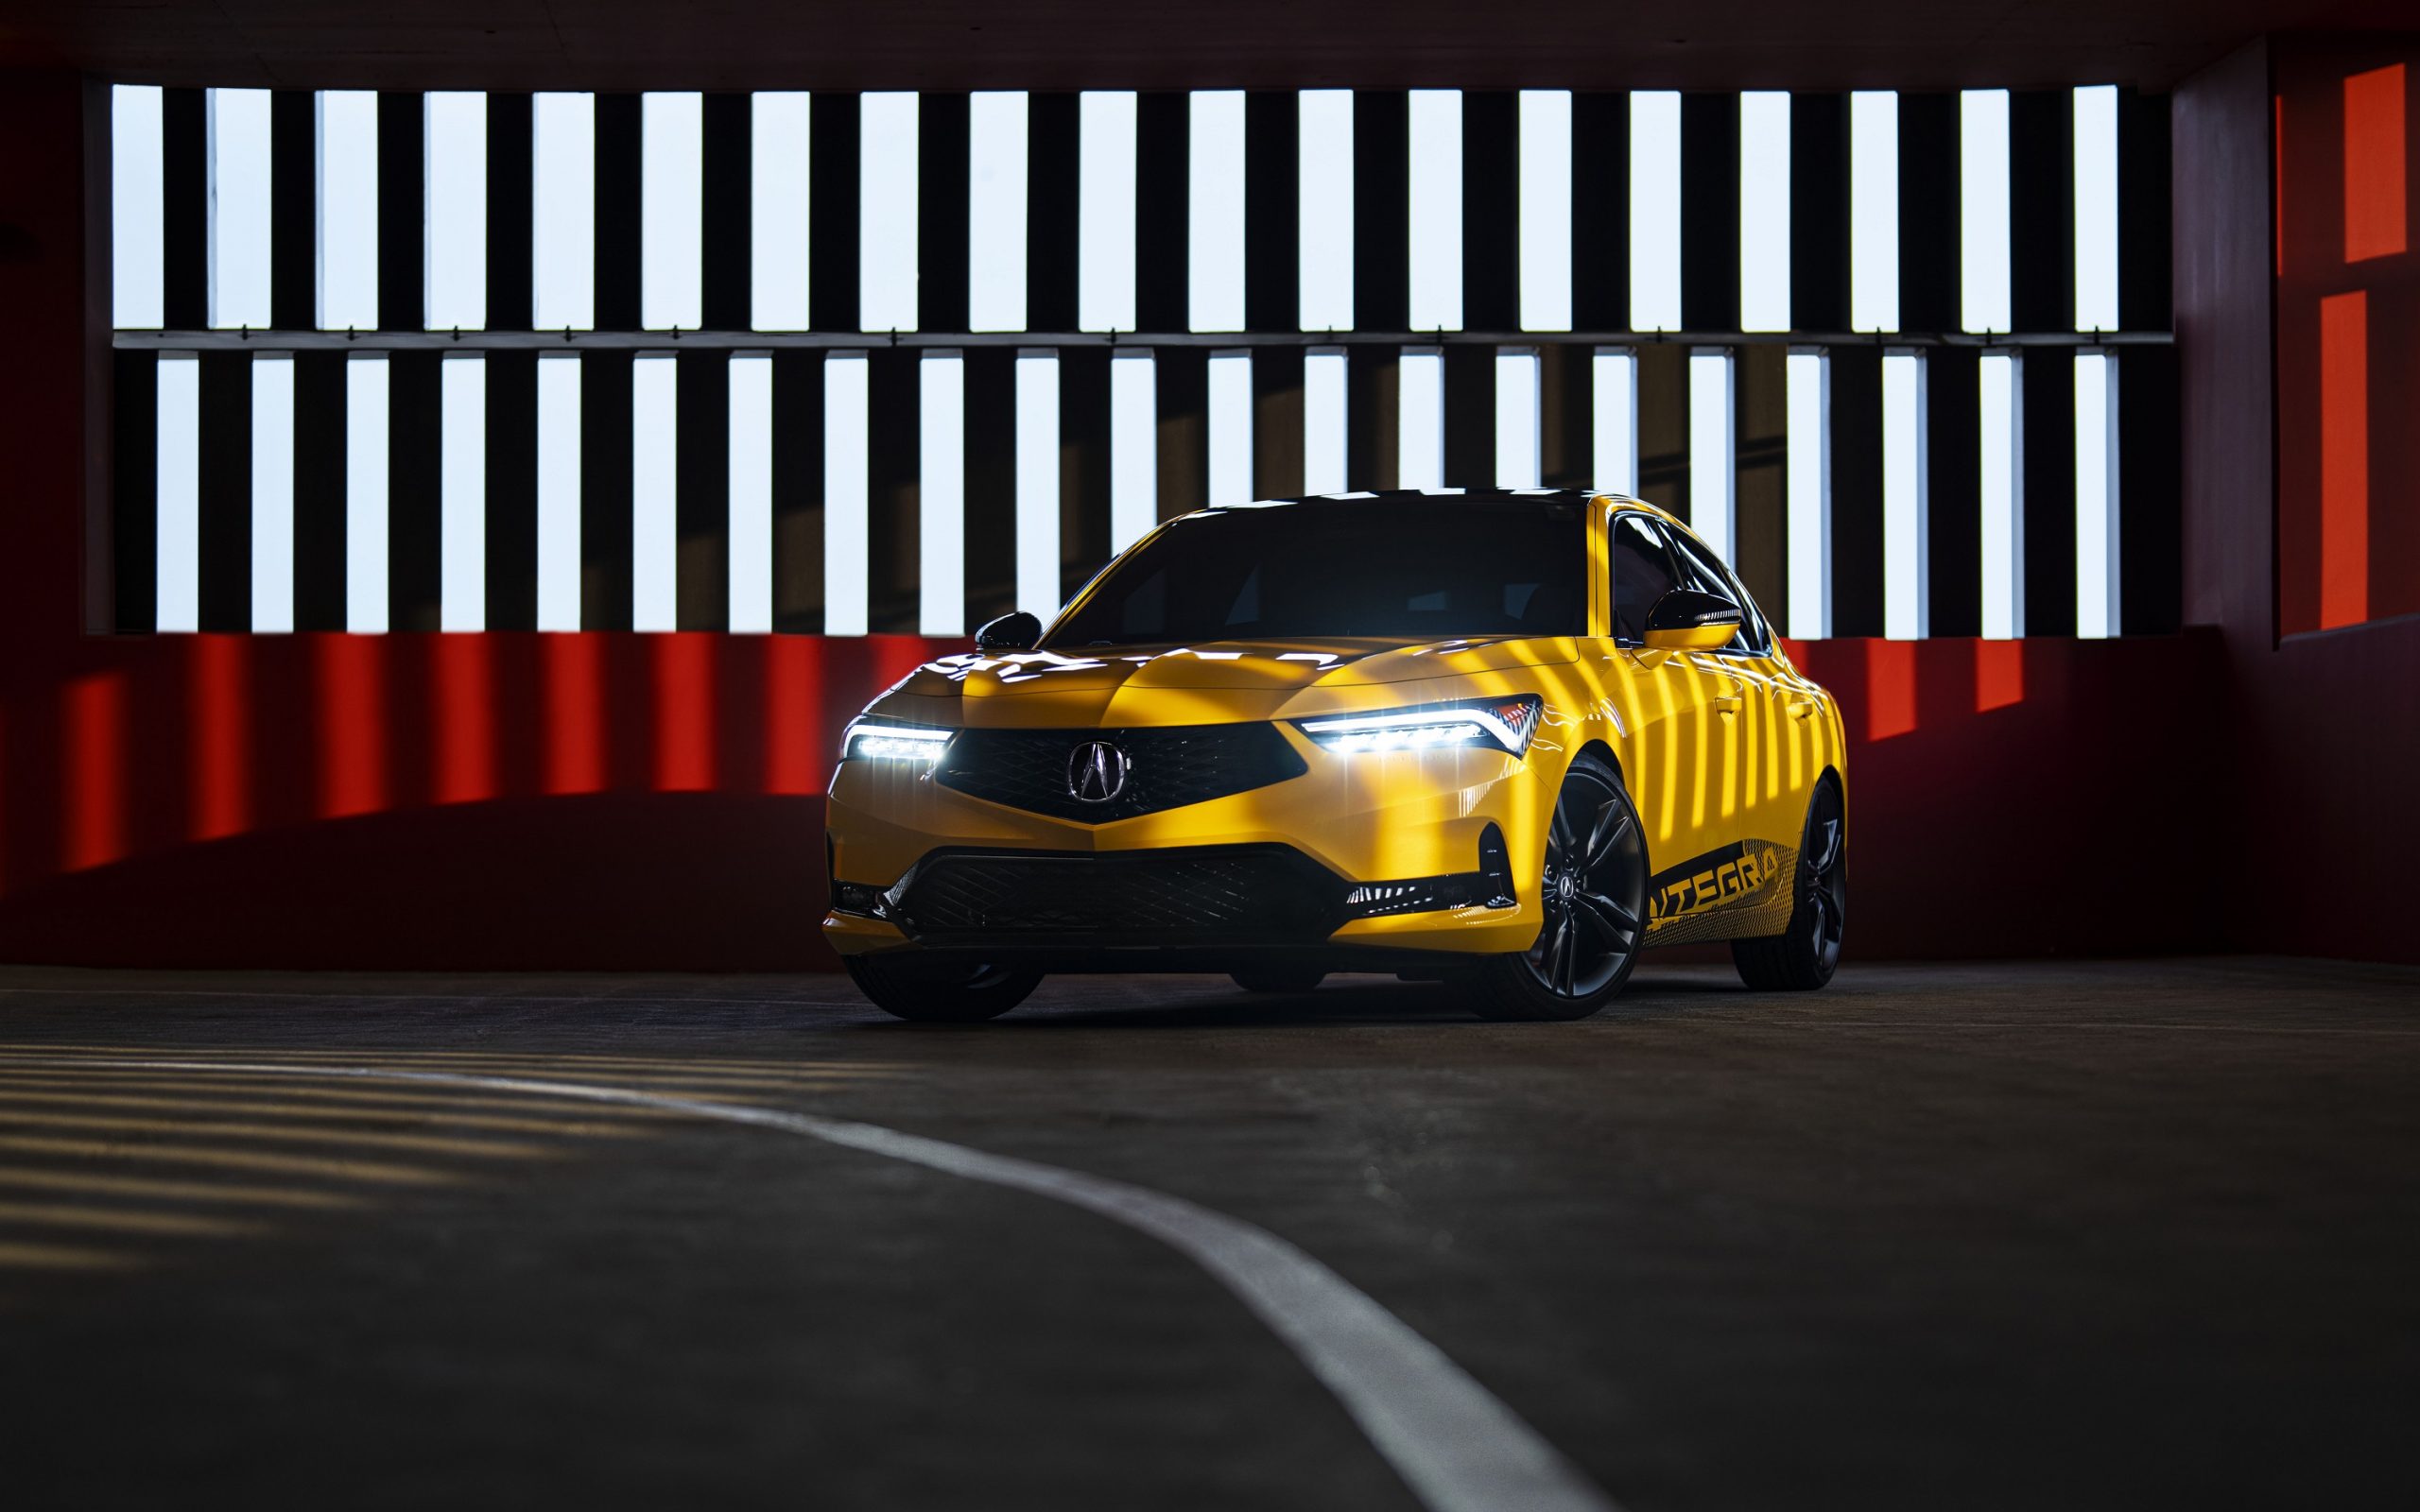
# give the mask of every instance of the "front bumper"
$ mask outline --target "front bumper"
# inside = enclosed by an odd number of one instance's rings
[[[928,768],[862,761],[843,762],[834,781],[828,808],[832,868],[845,903],[825,919],[826,937],[843,954],[895,948],[1206,952],[1361,948],[1381,952],[1493,954],[1528,948],[1540,928],[1536,872],[1562,753],[1534,746],[1526,760],[1493,750],[1452,749],[1338,755],[1278,725],[1305,767],[1302,775],[1224,797],[1094,825],[988,801],[935,782]],[[1281,893],[1277,908],[1185,908],[1187,864],[1202,886]],[[1252,856],[1270,865],[1268,886],[1198,870],[1203,860]],[[1134,916],[1106,930],[1083,900],[1123,897],[1128,883],[1137,887]],[[1500,887],[1467,885],[1489,869],[1483,841],[1510,887],[1513,904],[1500,907]],[[953,877],[973,884],[989,904],[938,884]]]

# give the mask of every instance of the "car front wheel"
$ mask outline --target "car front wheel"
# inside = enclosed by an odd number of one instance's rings
[[[912,954],[875,954],[844,957],[845,967],[862,993],[877,1006],[903,1020],[934,1022],[975,1022],[998,1017],[1020,1004],[1042,980],[1042,972],[994,965],[948,960],[922,959]]]
[[[1475,1001],[1481,1014],[1497,1020],[1574,1020],[1593,1014],[1618,992],[1634,966],[1644,940],[1648,859],[1637,815],[1616,771],[1591,755],[1575,759],[1553,808],[1541,883],[1542,928],[1529,951],[1489,958],[1477,975]]]

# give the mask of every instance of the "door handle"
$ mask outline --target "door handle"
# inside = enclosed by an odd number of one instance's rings
[[[1718,695],[1710,700],[1721,714],[1728,716],[1737,715],[1740,711],[1743,701],[1743,696],[1737,694]]]
[[[1818,705],[1814,700],[1800,698],[1792,698],[1786,706],[1790,716],[1797,719],[1806,719],[1816,712]]]

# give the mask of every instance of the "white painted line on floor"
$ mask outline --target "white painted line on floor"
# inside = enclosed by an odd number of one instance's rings
[[[1149,1189],[857,1122],[596,1085],[448,1073],[269,1063],[9,1057],[7,1064],[380,1080],[544,1095],[681,1112],[709,1120],[779,1130],[1069,1203],[1156,1238],[1198,1263],[1256,1314],[1339,1400],[1376,1449],[1431,1512],[1615,1512],[1615,1504],[1547,1441],[1435,1346],[1315,1258],[1257,1226]]]

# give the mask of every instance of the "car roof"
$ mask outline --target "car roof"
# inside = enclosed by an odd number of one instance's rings
[[[1681,529],[1687,529],[1685,523],[1663,508],[1632,496],[1597,489],[1459,489],[1361,490],[1270,498],[1243,503],[1211,506],[1198,513],[1211,513],[1297,506],[1314,507],[1422,502],[1439,504],[1465,504],[1475,509],[1524,505],[1583,504],[1602,500],[1624,508],[1639,509]]]

